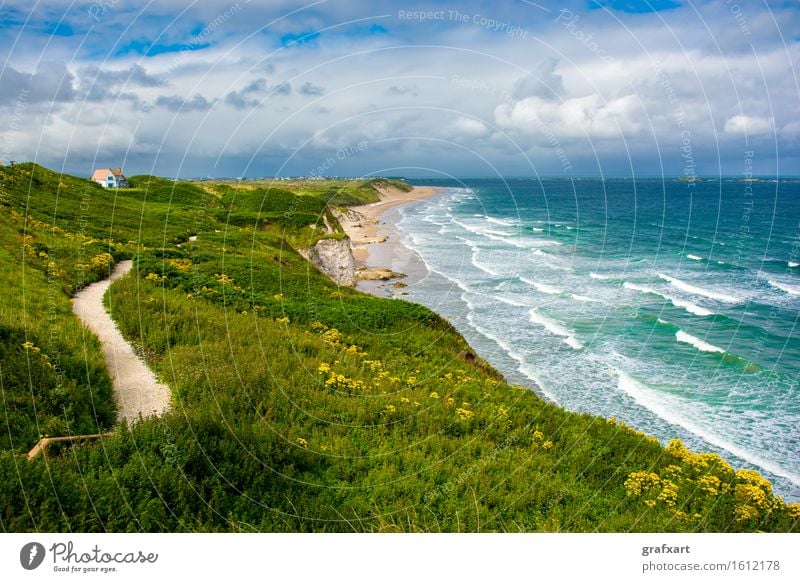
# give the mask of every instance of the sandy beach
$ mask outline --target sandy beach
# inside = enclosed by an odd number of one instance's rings
[[[338,217],[341,224],[350,239],[359,279],[356,285],[357,289],[382,297],[391,296],[396,292],[402,293],[402,287],[419,280],[427,274],[424,264],[416,253],[404,246],[401,242],[394,224],[399,217],[398,207],[408,204],[421,201],[438,193],[441,189],[433,187],[416,187],[408,192],[395,188],[381,188],[381,200],[371,204],[346,208]]]

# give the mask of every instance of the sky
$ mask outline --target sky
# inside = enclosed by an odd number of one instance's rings
[[[61,0],[0,0],[0,162],[34,161],[54,169],[87,177],[95,167],[122,167],[127,175],[150,173],[170,177],[253,177],[281,175],[452,177],[487,176],[586,176],[799,175],[800,171],[800,4],[797,0],[598,0],[528,1],[280,0],[199,1]]]

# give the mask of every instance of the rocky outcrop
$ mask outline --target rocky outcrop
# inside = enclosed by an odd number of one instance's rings
[[[373,281],[386,281],[401,278],[407,276],[404,274],[395,272],[390,269],[380,267],[376,268],[372,268],[365,266],[356,267],[356,277],[358,280]]]
[[[350,244],[349,238],[337,239],[330,238],[320,240],[313,246],[300,252],[319,270],[335,283],[342,286],[354,286],[356,280],[355,263]]]

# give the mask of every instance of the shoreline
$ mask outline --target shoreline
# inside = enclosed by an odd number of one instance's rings
[[[381,201],[369,204],[341,209],[338,218],[342,227],[349,238],[356,267],[356,289],[380,297],[392,297],[405,294],[403,288],[420,280],[428,274],[425,264],[417,254],[402,243],[395,224],[400,215],[399,208],[405,205],[423,201],[441,192],[443,188],[419,186],[408,192],[395,188],[380,189]]]

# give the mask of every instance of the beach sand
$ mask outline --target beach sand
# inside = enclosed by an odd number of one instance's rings
[[[421,201],[439,192],[440,188],[426,187],[416,187],[408,193],[394,187],[381,189],[381,200],[371,204],[346,208],[338,217],[341,224],[350,239],[359,279],[356,285],[357,289],[381,297],[390,297],[396,294],[403,294],[403,287],[422,279],[427,273],[426,267],[416,253],[403,245],[394,223],[400,218],[399,206]]]

